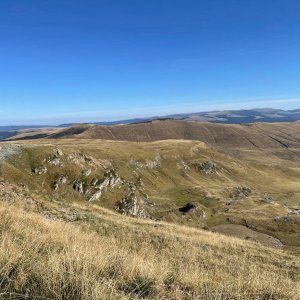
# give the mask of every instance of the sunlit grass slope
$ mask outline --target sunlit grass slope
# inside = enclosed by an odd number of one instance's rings
[[[0,212],[0,274],[1,298],[8,299],[159,299],[299,299],[300,288],[299,259],[279,250],[264,247],[254,243],[182,226],[121,216],[103,208],[96,207],[92,219],[81,224],[67,223],[47,219],[38,214],[23,210],[13,205],[9,206],[1,201]]]

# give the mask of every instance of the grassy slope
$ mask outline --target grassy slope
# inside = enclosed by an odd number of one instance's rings
[[[0,212],[0,233],[1,237],[0,250],[1,297],[17,299],[91,299],[254,299],[299,299],[300,263],[298,258],[279,250],[263,247],[258,244],[187,227],[137,219],[121,216],[95,205],[87,210],[84,206],[76,205],[80,215],[90,216],[83,221],[68,223],[46,219],[41,215],[15,207],[22,202],[16,202],[14,206],[1,203]]]
[[[240,160],[206,147],[203,143],[195,141],[178,141],[172,140],[147,143],[137,143],[93,140],[39,140],[20,143],[25,147],[21,154],[0,165],[0,176],[12,183],[23,183],[31,190],[51,201],[64,202],[67,206],[80,203],[89,207],[89,203],[72,189],[72,182],[79,178],[90,182],[93,177],[103,177],[104,169],[92,167],[92,174],[86,178],[80,173],[87,165],[77,165],[67,162],[63,157],[64,167],[54,167],[42,161],[53,154],[53,149],[61,148],[65,154],[84,153],[93,157],[98,161],[110,162],[123,178],[133,181],[140,176],[145,184],[145,190],[149,196],[156,204],[150,211],[151,215],[157,219],[203,228],[208,226],[210,229],[219,224],[235,223],[249,226],[253,229],[272,235],[280,239],[283,243],[292,247],[300,247],[299,233],[299,221],[290,218],[285,222],[288,211],[287,206],[291,207],[299,205],[300,195],[299,177],[300,173],[299,167],[282,166],[280,159],[277,167],[275,158],[271,165],[265,163],[263,153],[255,156],[259,162],[252,163],[247,160]],[[220,175],[206,175],[193,169],[183,170],[177,166],[181,159],[190,165],[196,162],[200,163],[209,160],[214,160],[221,169]],[[200,203],[207,214],[203,221],[192,215],[184,216],[178,212],[178,208],[191,201]],[[124,192],[121,188],[105,193],[97,205],[113,209],[115,202],[121,198]],[[228,189],[245,185],[249,186],[254,191],[250,197],[237,201],[230,199]],[[130,160],[143,162],[157,158],[161,158],[161,167],[154,169],[145,168],[137,169],[130,164]],[[56,177],[61,174],[67,175],[69,183],[61,188],[57,192],[53,191],[52,185]],[[32,174],[31,168],[45,163],[50,171],[46,175],[37,176]],[[282,222],[275,221],[276,217],[284,218]],[[271,197],[273,201],[264,201],[265,197]]]

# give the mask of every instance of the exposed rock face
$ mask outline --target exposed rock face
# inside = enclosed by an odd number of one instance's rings
[[[38,175],[42,175],[46,173],[47,173],[48,169],[46,168],[48,167],[42,166],[38,167],[34,168],[33,167],[32,172]]]
[[[59,186],[67,183],[67,178],[65,176],[61,175],[56,179],[56,180],[54,184],[54,189],[57,190],[58,190]]]
[[[83,186],[83,182],[81,181],[75,181],[73,185],[73,189],[77,192],[81,194],[85,193],[84,192]]]
[[[111,170],[106,171],[104,175],[104,179],[100,180],[96,178],[92,179],[91,185],[94,186],[85,193],[89,197],[89,201],[93,201],[98,200],[100,199],[104,190],[108,188],[114,188],[122,184],[124,182],[123,181],[117,173],[117,172],[111,169]]]
[[[122,180],[118,174],[113,170],[108,170],[104,175],[104,180],[96,185],[97,188],[102,189],[106,188],[107,187],[114,187],[122,183]]]
[[[218,172],[218,168],[216,164],[212,161],[208,161],[200,164],[197,163],[193,164],[193,167],[199,171],[207,175],[213,174],[217,174]]]
[[[180,212],[184,214],[191,214],[191,213],[197,216],[202,219],[204,219],[206,216],[205,212],[202,208],[198,203],[191,203],[189,202],[184,206],[180,208],[179,209]]]
[[[145,206],[154,206],[155,204],[149,200],[148,196],[144,190],[144,183],[140,177],[134,182],[126,182],[128,189],[128,194],[118,202],[116,204],[115,209],[122,214],[142,218],[149,218],[149,216],[145,210]]]
[[[97,178],[93,178],[93,179],[91,183],[92,186],[96,186],[99,181]]]
[[[130,191],[128,195],[118,202],[116,206],[116,210],[122,214],[137,217],[143,218],[147,218],[148,217],[144,210],[141,199],[139,199],[134,191]]]
[[[56,156],[59,156],[57,157],[62,156],[64,155],[64,154],[62,150],[60,149],[56,149],[55,152]]]
[[[89,198],[89,201],[95,201],[100,199],[102,195],[102,190],[100,190],[96,192]]]
[[[297,209],[291,209],[289,210],[289,214],[300,215],[300,208],[295,208]]]
[[[48,163],[53,165],[56,166],[63,166],[63,165],[60,160],[60,158],[56,157],[51,157],[48,159]]]
[[[231,198],[240,199],[248,197],[252,192],[250,188],[245,186],[240,186],[242,187],[237,187],[232,190],[230,194],[230,196]]]

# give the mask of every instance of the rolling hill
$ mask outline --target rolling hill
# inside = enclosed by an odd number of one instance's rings
[[[242,125],[229,125],[193,122],[169,120],[155,121],[126,125],[106,126],[88,125],[76,125],[48,136],[50,139],[63,138],[98,139],[143,142],[147,142],[170,139],[198,140],[212,146],[223,147],[265,148],[283,148],[296,147],[300,146],[300,122],[286,123],[262,123]]]

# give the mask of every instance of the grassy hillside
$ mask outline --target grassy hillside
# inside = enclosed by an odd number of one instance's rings
[[[176,139],[199,140],[209,145],[214,146],[225,147],[223,146],[250,148],[275,148],[298,147],[300,142],[300,122],[288,123],[260,123],[241,125],[232,125],[182,121],[172,120],[164,120],[162,121],[154,121],[142,123],[126,125],[107,126],[85,125],[79,125],[64,129],[50,136],[52,138],[81,138],[115,140],[147,142],[168,139]]]
[[[299,299],[300,287],[300,263],[298,258],[280,250],[264,247],[252,242],[228,237],[193,228],[170,224],[126,217],[94,205],[87,210],[84,206],[76,205],[77,219],[69,222],[54,220],[49,214],[50,210],[55,214],[55,204],[48,208],[48,214],[32,212],[28,205],[28,197],[9,205],[4,202],[0,202],[0,232],[1,236],[0,255],[1,299],[158,299],[295,299]],[[9,187],[13,190],[17,187]],[[66,210],[63,219],[67,215]]]
[[[216,231],[257,241],[263,244],[295,251],[299,251],[300,241],[299,237],[300,223],[299,209],[300,193],[299,179],[300,173],[299,165],[290,161],[284,164],[278,157],[269,164],[270,157],[268,153],[257,156],[259,163],[244,159],[238,159],[215,150],[198,141],[180,141],[172,140],[147,143],[119,142],[115,141],[58,139],[60,140],[49,140],[23,141],[18,147],[13,144],[3,143],[0,155],[8,151],[8,155],[0,161],[0,175],[8,182],[22,186],[38,198],[42,197],[50,203],[61,203],[68,207],[79,204],[86,206],[96,205],[126,214],[138,216]],[[104,181],[108,184],[103,190],[99,187]],[[191,208],[188,212],[181,211],[189,204]]]

